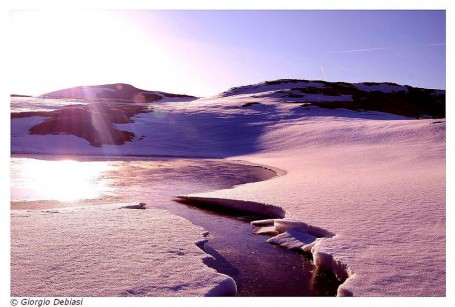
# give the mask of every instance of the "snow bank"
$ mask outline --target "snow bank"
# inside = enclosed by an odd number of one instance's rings
[[[326,230],[319,227],[310,225],[306,223],[292,220],[282,219],[284,220],[275,220],[274,223],[275,229],[280,232],[288,232],[292,230],[297,230],[308,234],[315,237],[330,237],[334,236],[334,234]]]
[[[271,220],[255,221],[251,225],[261,226],[256,229],[254,233],[261,234],[270,234],[275,236],[268,239],[267,242],[273,244],[289,249],[296,250],[311,254],[313,258],[314,264],[318,269],[324,269],[332,271],[340,281],[344,281],[354,275],[353,271],[344,263],[335,259],[329,254],[321,251],[316,247],[323,241],[335,235],[318,227],[312,226],[302,222],[284,219],[273,219],[273,226],[270,226]],[[338,296],[353,296],[352,292],[341,286],[338,291]],[[264,228],[262,225],[266,225]]]
[[[202,206],[208,207],[212,207],[214,209],[223,208],[231,210],[236,211],[259,214],[265,216],[273,217],[277,218],[281,218],[285,216],[285,211],[281,208],[277,206],[254,202],[252,201],[242,201],[236,200],[215,198],[211,198],[188,196],[178,196],[176,199],[181,202],[186,203]]]
[[[207,207],[211,207],[213,211],[221,208],[236,211],[258,214],[265,216],[277,216],[281,219],[270,219],[253,221],[251,224],[258,227],[253,232],[262,235],[273,235],[266,242],[273,244],[289,249],[298,250],[312,254],[315,266],[332,271],[340,281],[344,281],[353,275],[352,270],[345,264],[338,260],[334,259],[332,255],[318,250],[317,245],[324,239],[335,235],[331,232],[316,226],[313,226],[306,223],[293,220],[283,219],[285,212],[278,207],[269,205],[251,202],[225,199],[219,199],[188,196],[181,196],[177,198],[182,202]],[[352,292],[340,286],[338,296],[353,296]]]
[[[282,246],[288,249],[299,249],[302,247],[315,241],[317,238],[305,232],[301,231],[297,229],[294,229],[277,235],[267,240],[267,242],[278,245]]]
[[[78,296],[193,296],[232,295],[236,293],[236,285],[232,278],[219,273],[203,264],[204,259],[210,257],[194,244],[203,239],[203,229],[192,224],[186,220],[162,210],[149,209],[143,210],[123,210],[116,207],[109,206],[103,208],[99,207],[67,209],[44,211],[13,211],[11,215],[11,296]]]

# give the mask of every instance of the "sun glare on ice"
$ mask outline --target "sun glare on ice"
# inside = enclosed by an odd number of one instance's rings
[[[103,173],[112,167],[108,163],[97,161],[84,162],[69,160],[48,161],[44,160],[30,159],[25,162],[19,174],[15,174],[16,178],[16,189],[12,189],[12,199],[17,198],[24,198],[28,200],[38,199],[43,200],[54,200],[68,202],[84,199],[93,199],[99,197],[102,192],[107,190],[104,181],[100,181],[99,179]]]

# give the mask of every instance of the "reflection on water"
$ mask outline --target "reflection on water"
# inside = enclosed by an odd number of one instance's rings
[[[54,200],[68,202],[83,199],[90,199],[99,198],[103,193],[107,193],[110,189],[105,181],[100,179],[105,173],[113,168],[109,163],[99,161],[83,162],[71,160],[44,160],[24,158],[13,158],[11,161],[11,197],[13,201],[42,200]]]
[[[14,155],[11,160],[11,199],[13,203],[39,201],[57,201],[60,205],[101,204],[105,203],[144,202],[151,205],[169,201],[174,196],[178,195],[232,187],[233,185],[263,180],[274,176],[273,172],[262,168],[214,159],[153,158],[137,157],[108,158],[82,157],[62,160],[46,156],[30,156]]]

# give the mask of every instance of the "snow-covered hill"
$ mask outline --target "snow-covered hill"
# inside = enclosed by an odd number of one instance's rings
[[[411,117],[445,118],[445,90],[426,89],[386,82],[381,83],[373,82],[353,83],[299,80],[295,79],[281,79],[273,81],[267,81],[259,84],[235,87],[216,96],[217,98],[238,96],[242,97],[275,98],[287,103],[306,103],[325,108],[345,108],[353,110],[364,111],[372,110]]]
[[[82,86],[65,89],[52,92],[41,95],[44,98],[65,98],[90,99],[125,100],[140,103],[144,102],[167,101],[190,101],[198,98],[196,97],[188,95],[174,94],[158,91],[149,91],[140,89],[128,84],[118,83],[116,84],[111,84],[91,86]]]

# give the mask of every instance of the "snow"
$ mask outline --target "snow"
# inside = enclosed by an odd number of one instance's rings
[[[259,235],[269,235],[274,236],[278,234],[277,232],[273,226],[267,226],[263,227],[258,227],[252,232]],[[280,245],[278,242],[277,245]]]
[[[284,219],[282,220],[275,220],[274,225],[275,229],[280,232],[286,232],[290,233],[291,231],[296,230],[300,232],[305,233],[313,237],[330,237],[334,235],[328,231],[315,226],[309,225],[307,223],[296,221]],[[302,241],[306,244],[311,243],[304,240]]]
[[[325,84],[321,82],[315,81],[293,81],[289,82],[285,82],[270,84],[265,83],[261,83],[253,85],[242,86],[231,89],[217,96],[212,98],[218,98],[230,96],[235,95],[240,95],[260,93],[264,92],[273,91],[283,90],[295,88],[303,88],[310,87],[321,88],[325,86]]]
[[[203,229],[194,225],[182,218],[170,214],[166,211],[153,209],[141,210],[127,210],[112,206],[100,207],[65,209],[46,211],[12,211],[11,218],[11,296],[63,296],[206,296],[235,294],[236,286],[232,278],[219,273],[205,265],[202,261],[211,257],[198,248],[194,243],[204,240]],[[31,234],[24,237],[23,233]]]
[[[88,89],[84,89],[82,92],[81,98],[88,99],[98,98],[98,94],[99,94],[106,91],[111,92],[116,92],[116,90],[108,88],[90,88]]]
[[[42,153],[46,154],[49,153],[49,148],[52,148],[52,154],[62,154],[70,152],[77,152],[79,148],[86,148],[86,152],[90,153],[91,149],[88,141],[84,139],[71,135],[34,135],[32,136],[28,133],[30,128],[46,120],[46,117],[36,116],[31,117],[19,118],[14,118],[11,120],[13,129],[11,135],[13,145],[12,150],[13,154],[15,152],[15,148],[20,148],[20,152],[25,153],[33,152],[36,153]]]
[[[433,124],[431,120],[413,121],[385,121],[351,120],[347,123],[336,119],[320,118],[310,122],[299,122],[302,127],[286,124],[276,127],[261,138],[269,152],[235,158],[273,166],[286,170],[287,175],[264,182],[244,185],[233,189],[201,194],[196,197],[219,197],[224,199],[253,200],[263,203],[278,205],[286,210],[286,216],[334,232],[336,236],[321,241],[312,249],[315,261],[335,269],[340,264],[344,264],[353,275],[341,286],[339,294],[351,293],[356,296],[445,296],[445,271],[445,125]]]
[[[189,102],[193,101],[198,98],[188,97],[168,97],[163,93],[158,92],[156,93],[162,95],[162,99],[158,101],[158,103],[167,102]]]
[[[116,90],[114,89],[101,87],[97,88],[91,87],[82,87],[73,90],[77,96],[76,98],[92,99],[97,98],[99,94],[106,91],[111,92],[116,92]],[[64,95],[67,95],[68,90],[65,90],[61,91],[57,91],[45,94],[43,97],[48,98],[55,98],[64,97]]]
[[[315,241],[316,237],[313,236],[299,230],[294,229],[277,235],[267,240],[267,242],[285,247],[289,249],[298,249],[302,247]]]
[[[363,91],[371,92],[372,91],[377,91],[385,93],[389,93],[402,91],[407,92],[409,91],[407,87],[406,86],[398,85],[394,85],[385,83],[373,84],[358,83],[354,84],[357,88]]]
[[[25,130],[39,118],[12,119],[12,152],[46,153],[51,148],[53,153],[129,154],[183,156],[218,157],[241,160],[282,170],[280,176],[266,181],[241,185],[234,188],[186,196],[212,204],[260,211],[265,208],[273,208],[274,225],[282,225],[283,233],[304,227],[307,234],[320,238],[299,246],[312,254],[316,264],[330,268],[338,275],[349,277],[339,289],[338,295],[370,296],[446,296],[446,281],[445,120],[413,119],[377,112],[359,112],[342,109],[327,110],[312,106],[304,109],[299,104],[285,103],[276,98],[256,98],[250,95],[195,100],[190,103],[162,103],[153,112],[134,116],[134,123],[117,125],[118,129],[133,131],[136,136],[133,141],[121,146],[105,145],[100,148],[91,147],[86,141],[68,135],[30,136]],[[214,292],[200,286],[204,282],[209,283],[212,290],[215,283],[226,280],[201,264],[202,253],[194,251],[197,255],[185,262],[185,270],[202,270],[194,279],[192,274],[179,274],[180,281],[186,284],[182,288],[165,288],[168,282],[174,287],[177,282],[167,275],[158,290],[170,295],[200,295]],[[166,251],[164,244],[179,227],[164,227],[157,231],[153,223],[159,223],[151,216],[146,216],[150,221],[139,227],[141,237],[149,239],[146,231],[152,228],[150,238]],[[37,224],[43,227],[46,214],[12,213],[14,224],[27,219],[36,219],[36,223],[15,224],[24,228]],[[185,236],[184,244],[201,240],[193,226],[187,226],[185,233],[176,233],[175,237]],[[122,210],[121,216],[111,218],[134,219],[127,214],[141,214],[149,210]],[[83,235],[89,235],[85,231],[98,221],[95,216],[83,223]],[[236,93],[251,94],[264,90],[246,86]],[[15,251],[20,254],[27,246],[16,241]],[[100,225],[110,226],[109,218],[99,217]],[[283,235],[276,240],[282,242],[292,239]],[[379,90],[392,90],[393,86],[386,85]],[[178,270],[182,267],[173,261],[173,269]],[[260,103],[249,107],[241,106],[251,102]],[[140,281],[138,286],[128,285],[133,289],[142,289]],[[124,267],[114,269],[125,274]],[[131,239],[142,247],[144,242]],[[158,258],[153,260],[156,265],[161,265]],[[136,249],[127,254],[133,257]],[[290,88],[299,86],[289,82]],[[282,216],[275,216],[276,212],[283,212]]]
[[[305,94],[303,98],[299,101],[308,102],[344,102],[344,101],[348,102],[353,101],[352,96],[353,95],[344,95],[332,96],[317,94]]]
[[[233,200],[229,199],[211,198],[206,197],[202,198],[193,196],[190,197],[186,196],[181,196],[177,198],[183,202],[191,202],[196,203],[203,204],[207,206],[212,206],[216,207],[225,208],[251,213],[258,213],[265,216],[274,217],[284,217],[285,213],[282,208],[276,206],[250,201]]]
[[[84,105],[88,103],[88,100],[78,99],[56,99],[46,98],[24,97],[11,97],[11,112],[39,111],[53,111],[58,109],[63,106],[78,105]]]
[[[84,86],[82,87],[78,87],[62,90],[52,92],[39,96],[39,98],[43,98],[49,100],[58,100],[62,99],[67,100],[82,100],[84,99],[95,100],[104,92],[109,92],[114,93],[119,90],[107,87],[100,87]],[[186,97],[186,96],[181,97],[170,94],[158,91],[145,91],[143,92],[138,92],[137,95],[141,95],[143,93],[154,93],[152,94],[162,97],[158,100],[161,102],[188,102],[197,98],[190,96]],[[25,99],[21,98],[13,98],[16,100]]]
[[[312,94],[303,94],[299,91],[293,91],[291,90],[285,94],[275,91],[267,91],[261,92],[255,95],[255,98],[274,98],[281,99],[285,98],[287,101],[286,95],[293,94],[302,97],[291,98],[297,100],[300,102],[352,102],[353,100],[352,95],[334,95]],[[237,98],[245,98],[249,97],[249,94],[244,94],[240,95],[233,96]]]

